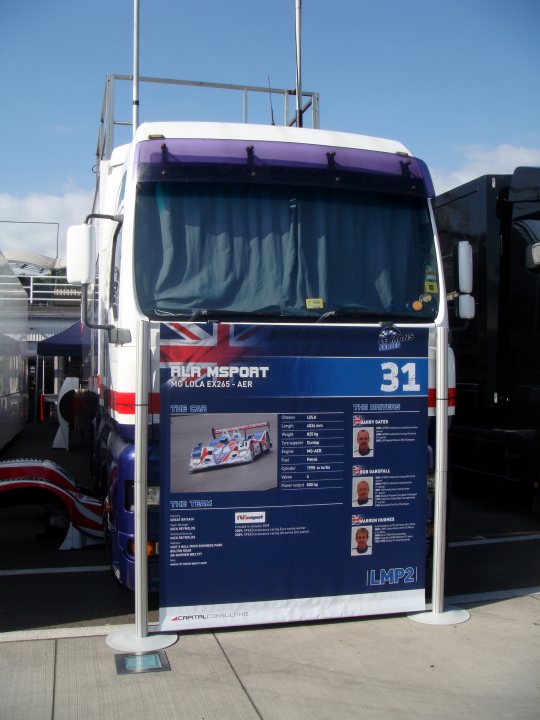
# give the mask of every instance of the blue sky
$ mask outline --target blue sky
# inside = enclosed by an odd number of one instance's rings
[[[302,88],[320,93],[321,127],[399,139],[430,167],[438,192],[483,173],[511,172],[518,165],[540,165],[540,104],[539,59],[540,1],[526,0],[302,0]],[[21,248],[55,256],[56,226],[44,223],[59,223],[59,253],[64,254],[66,224],[79,221],[89,209],[95,176],[92,171],[106,73],[132,73],[132,0],[20,0],[2,3],[0,11],[0,136],[2,140],[0,175],[0,219],[18,223],[0,223],[0,250]],[[294,0],[140,0],[140,71],[142,75],[264,86],[295,87]],[[153,95],[141,85],[141,119],[242,119],[242,98],[165,89]],[[250,121],[269,122],[268,98],[251,106]],[[132,116],[129,84],[119,97],[121,114],[128,121]],[[283,112],[274,105],[278,122]]]

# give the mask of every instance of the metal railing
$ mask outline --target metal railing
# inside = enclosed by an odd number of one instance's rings
[[[248,102],[250,95],[261,93],[270,96],[274,95],[281,96],[283,103],[283,125],[287,126],[295,125],[297,121],[296,114],[291,118],[290,105],[289,101],[292,96],[296,102],[296,91],[290,89],[273,87],[199,81],[141,76],[137,79],[142,83],[160,84],[172,86],[234,91],[242,97],[242,108],[243,122],[248,124]],[[114,132],[115,126],[131,126],[132,122],[116,120],[115,95],[115,88],[116,82],[133,82],[133,76],[118,74],[107,74],[101,113],[97,148],[96,153],[97,162],[110,157],[114,144]],[[301,90],[301,100],[300,104],[302,114],[311,114],[311,127],[319,128],[319,92]]]
[[[81,287],[78,285],[73,285],[68,283],[66,275],[59,276],[18,276],[28,296],[29,302],[29,307],[44,306],[52,307],[71,306],[80,306],[81,300]]]

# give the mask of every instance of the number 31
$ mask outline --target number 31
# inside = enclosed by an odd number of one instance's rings
[[[416,364],[412,362],[407,363],[400,368],[395,362],[386,362],[381,364],[381,368],[383,371],[383,384],[381,384],[381,391],[388,392],[394,392],[399,389],[399,371],[406,375],[407,382],[402,387],[403,392],[416,392],[420,391],[420,386],[416,382]]]

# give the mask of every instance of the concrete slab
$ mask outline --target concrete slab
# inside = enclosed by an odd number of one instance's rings
[[[5,720],[51,720],[54,692],[55,658],[55,639],[39,642],[4,643],[0,648],[0,719]]]
[[[58,641],[56,668],[56,684],[53,716],[55,720],[115,720],[119,718],[165,720],[176,718],[215,720],[258,720],[258,716],[215,638],[210,634],[185,636],[166,651],[171,667],[170,672],[117,675],[114,658],[115,652],[106,645],[104,637],[62,639]]]
[[[511,717],[538,720],[540,705],[540,604],[537,598],[528,597],[473,609],[470,622],[454,626],[425,626],[403,617],[372,619],[340,623],[233,632],[220,635],[219,641],[264,720],[349,720],[359,712],[373,720],[395,718],[417,720],[439,718],[473,717],[477,720]]]
[[[423,625],[401,616],[301,625],[187,634],[166,651],[172,671],[118,676],[114,659],[115,651],[107,646],[104,635],[76,636],[81,629],[72,628],[44,631],[48,639],[22,640],[32,633],[2,635],[0,639],[0,720],[116,720],[123,716],[135,720],[347,720],[360,714],[373,720],[453,720],[472,717],[476,720],[539,720],[540,701],[540,594],[470,605],[471,619],[466,623],[450,626]]]

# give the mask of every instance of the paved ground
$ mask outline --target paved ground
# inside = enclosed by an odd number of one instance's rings
[[[402,616],[212,633],[188,633],[166,650],[171,671],[117,676],[114,655],[119,653],[108,647],[103,636],[67,637],[60,631],[51,631],[50,639],[3,642],[0,646],[0,675],[3,689],[0,698],[0,717],[4,720],[118,720],[121,716],[136,720],[230,720],[248,719],[281,720],[346,720],[360,716],[373,720],[449,718],[538,720],[540,702],[540,595],[472,606],[469,622],[447,626],[424,625]]]
[[[126,622],[125,632],[135,634],[132,594],[115,585],[106,569],[106,557],[101,548],[88,548],[74,555],[56,552],[53,537],[39,539],[44,568],[56,567],[60,574],[17,574],[21,561],[26,568],[25,535],[17,538],[21,554],[18,565],[3,540],[3,567],[15,572],[0,579],[0,719],[5,720],[108,720],[113,718],[203,720],[253,719],[332,720],[362,716],[371,720],[451,718],[538,720],[540,713],[540,565],[538,549],[539,519],[496,506],[480,527],[478,506],[458,500],[450,526],[452,535],[447,557],[447,600],[469,609],[471,616],[465,624],[425,625],[403,616],[184,634],[166,652],[171,668],[168,672],[117,675],[114,657],[122,653],[108,646],[105,637]],[[59,451],[64,465],[72,463],[77,472],[76,452]],[[35,433],[34,441],[37,454],[41,442]],[[36,553],[29,542],[26,552]]]

